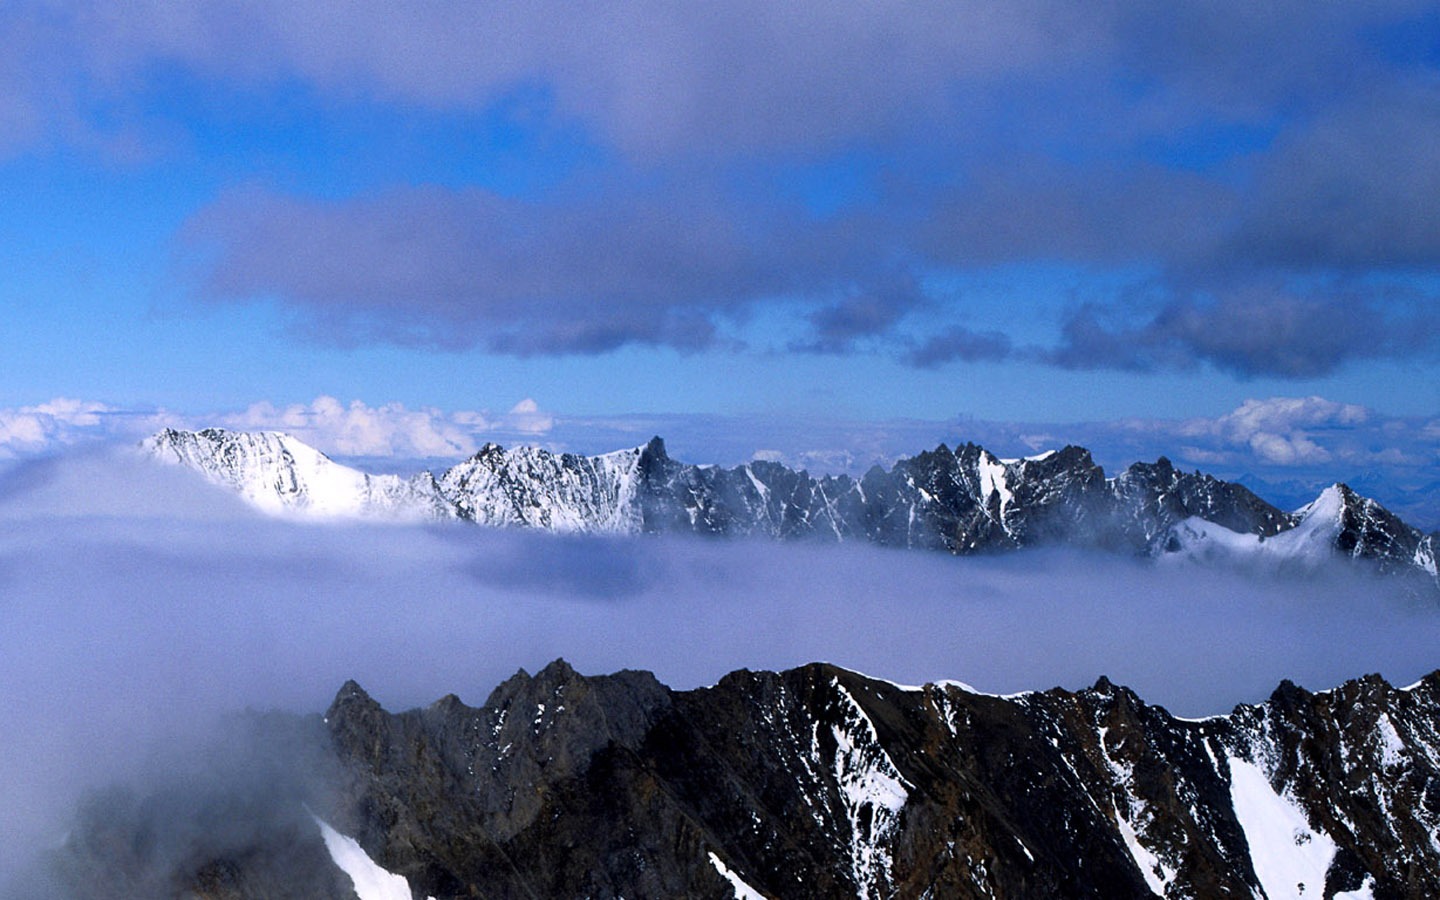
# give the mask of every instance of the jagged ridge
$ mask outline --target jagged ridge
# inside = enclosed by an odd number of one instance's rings
[[[818,477],[763,460],[728,469],[671,460],[658,436],[644,446],[592,457],[492,444],[436,477],[427,472],[407,479],[392,475],[371,476],[340,465],[288,435],[207,430],[196,432],[165,430],[143,443],[149,455],[196,469],[269,511],[290,510],[310,515],[465,520],[481,524],[609,534],[672,532],[869,542],[889,546],[972,553],[1057,543],[1137,554],[1177,552],[1196,558],[1241,558],[1303,563],[1336,554],[1374,562],[1386,571],[1416,574],[1439,589],[1434,538],[1410,527],[1379,505],[1338,484],[1293,514],[1275,508],[1239,484],[1177,470],[1168,459],[1136,464],[1110,479],[1084,448],[1072,446],[1024,459],[1000,459],[976,444],[937,448],[855,479],[843,475]]]
[[[907,688],[820,663],[780,673],[739,671],[702,690],[672,692],[645,672],[586,678],[559,660],[532,677],[521,671],[475,708],[450,695],[424,709],[388,714],[353,681],[342,688],[324,718],[266,718],[266,740],[304,732],[323,748],[327,764],[279,783],[313,786],[305,795],[270,792],[266,802],[310,812],[356,839],[373,863],[407,880],[416,897],[682,896],[695,897],[1124,897],[1313,896],[1429,897],[1440,888],[1440,672],[1401,690],[1372,675],[1317,694],[1284,682],[1267,702],[1201,721],[1180,720],[1102,678],[1094,687],[997,697],[951,682]],[[312,866],[321,855],[319,830],[306,835],[170,855],[167,877],[184,896],[251,898],[245,884],[271,884],[287,866]],[[149,875],[143,849],[186,827],[171,804],[157,804],[151,814],[130,817],[145,842],[96,821],[80,827],[59,859],[70,871],[114,873],[104,886],[77,887],[75,897],[128,897],[126,879]],[[313,900],[352,896],[309,870],[292,873]]]

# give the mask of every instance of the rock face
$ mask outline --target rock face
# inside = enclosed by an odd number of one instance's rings
[[[126,818],[77,830],[57,859],[66,872],[111,873],[98,888],[80,878],[74,897],[434,897],[1002,897],[1434,897],[1440,883],[1440,672],[1401,690],[1373,675],[1318,694],[1284,682],[1267,702],[1201,721],[1180,720],[1103,679],[1091,688],[994,697],[953,682],[905,688],[820,663],[781,673],[737,671],[710,688],[675,693],[644,672],[585,678],[558,660],[533,677],[520,672],[475,708],[449,696],[424,709],[389,714],[352,682],[342,688],[324,719],[268,717],[269,740],[293,746],[305,734],[317,750],[282,755],[304,770],[269,779],[261,800],[233,793],[199,810],[257,813],[267,824],[250,843],[176,839],[177,823],[205,818],[203,812],[177,816],[174,805],[133,803]],[[296,825],[307,817],[359,842],[350,857],[325,852],[320,829]],[[399,888],[381,894],[377,879],[334,877],[358,855]],[[166,893],[128,893],[126,884],[168,885]]]
[[[628,534],[661,532],[862,542],[965,554],[1047,545],[1067,545],[1135,554],[1182,553],[1194,558],[1258,559],[1301,565],[1337,555],[1370,561],[1387,572],[1408,573],[1438,589],[1434,538],[1408,526],[1376,503],[1338,484],[1293,514],[1275,508],[1241,485],[1175,469],[1168,459],[1136,464],[1110,479],[1084,448],[1071,446],[1035,457],[1003,460],[974,444],[934,449],[855,479],[845,476],[818,477],[771,462],[756,462],[730,469],[687,464],[671,459],[659,437],[640,447],[591,457],[532,448],[505,449],[492,444],[438,476],[369,475],[336,463],[286,434],[163,430],[142,445],[149,455],[195,469],[266,510],[316,516],[413,520],[457,519],[493,526],[529,527],[568,533]]]

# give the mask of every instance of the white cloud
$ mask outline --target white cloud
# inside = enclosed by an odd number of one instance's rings
[[[105,425],[103,415],[114,411],[104,404],[67,398],[56,398],[46,403],[30,406],[0,410],[0,458],[20,456],[44,451],[58,445],[69,445],[101,436]]]
[[[1176,433],[1187,438],[1208,438],[1227,450],[1243,454],[1247,448],[1257,461],[1273,465],[1295,466],[1325,463],[1332,460],[1334,448],[1326,445],[1317,433],[1333,432],[1350,433],[1372,421],[1372,412],[1363,406],[1336,402],[1317,396],[1299,398],[1279,397],[1245,400],[1237,409],[1216,418],[1197,418],[1184,421],[1176,428]],[[1191,455],[1198,461],[1202,457]]]
[[[465,410],[448,412],[431,407],[409,408],[397,401],[374,407],[358,399],[345,403],[324,394],[308,404],[293,404],[280,408],[265,400],[252,405],[243,412],[218,415],[207,421],[195,421],[191,427],[218,425],[239,430],[283,430],[327,453],[339,456],[387,458],[460,458],[474,453],[485,440],[513,435],[530,438],[548,433],[555,426],[555,417],[529,397],[517,403],[506,413],[496,416],[487,411]]]
[[[432,408],[409,409],[397,402],[373,407],[357,399],[345,404],[330,396],[320,396],[309,404],[293,404],[280,409],[268,402],[255,403],[242,413],[220,416],[217,421],[226,427],[242,430],[278,430],[285,431],[329,453],[345,456],[400,457],[462,456],[475,452],[474,423],[485,421],[479,416],[463,422]]]
[[[1279,465],[1318,463],[1329,461],[1332,454],[1302,434],[1286,436],[1269,432],[1260,432],[1250,438],[1249,445],[1258,457],[1267,462]]]
[[[431,407],[409,408],[398,402],[372,406],[361,400],[343,401],[323,394],[310,402],[279,406],[269,401],[259,401],[243,409],[196,415],[162,410],[127,410],[96,401],[58,398],[39,404],[0,410],[0,460],[32,456],[89,441],[136,441],[164,427],[195,429],[217,426],[235,430],[270,430],[287,432],[333,456],[407,459],[464,457],[472,454],[485,439],[532,438],[551,432],[557,418],[530,398],[523,399],[501,415],[471,410],[447,412]]]
[[[1239,408],[1219,418],[1216,422],[1225,432],[1244,437],[1260,433],[1276,433],[1295,432],[1303,428],[1359,426],[1370,419],[1370,411],[1362,406],[1331,401],[1318,396],[1301,398],[1274,397],[1266,399],[1247,399]]]
[[[503,419],[503,423],[512,430],[529,435],[535,435],[547,433],[554,427],[555,421],[551,414],[541,410],[535,400],[526,398],[515,405]]]

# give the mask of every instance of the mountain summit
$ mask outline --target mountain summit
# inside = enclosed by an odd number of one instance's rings
[[[1434,536],[1409,526],[1378,504],[1338,484],[1293,513],[1275,508],[1242,485],[1178,469],[1167,459],[1135,464],[1109,478],[1083,447],[1071,446],[1027,458],[1001,459],[975,444],[936,448],[854,478],[844,475],[816,477],[775,462],[757,461],[729,469],[683,463],[669,457],[659,437],[639,447],[593,456],[490,444],[439,475],[371,475],[343,466],[289,435],[209,429],[193,432],[166,429],[141,444],[151,457],[192,468],[271,513],[413,521],[453,519],[493,526],[524,527],[571,533],[626,534],[670,532],[868,542],[884,546],[944,550],[958,555],[1054,544],[1138,554],[1304,566],[1335,555],[1369,561],[1384,571],[1417,576],[1439,589]]]

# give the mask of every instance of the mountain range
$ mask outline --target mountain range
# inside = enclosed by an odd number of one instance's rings
[[[189,467],[268,512],[313,517],[417,521],[460,520],[488,526],[529,527],[559,532],[609,534],[670,533],[862,542],[963,554],[1057,545],[1230,564],[1306,567],[1336,556],[1351,558],[1440,590],[1435,553],[1440,534],[1426,534],[1343,484],[1334,484],[1309,503],[1289,513],[1271,505],[1240,484],[1178,469],[1166,458],[1134,464],[1110,478],[1083,447],[1071,446],[1027,458],[1001,459],[977,445],[941,446],[855,478],[845,475],[814,476],[776,462],[756,461],[730,469],[671,460],[660,437],[639,447],[593,456],[490,445],[440,474],[374,475],[341,465],[293,437],[281,433],[167,429],[142,442],[145,454]]]
[[[1179,719],[1103,678],[1091,688],[988,696],[955,681],[904,687],[822,663],[782,672],[735,671],[710,688],[674,692],[643,671],[588,678],[559,660],[532,676],[522,670],[473,708],[451,694],[422,709],[388,713],[355,682],[345,683],[324,716],[272,713],[243,715],[206,773],[186,770],[147,790],[118,789],[93,796],[50,861],[70,900],[153,898],[360,900],[587,897],[804,898],[1427,898],[1440,892],[1440,671],[1399,690],[1373,675],[1316,694],[1284,682],[1266,702],[1202,720]]]

